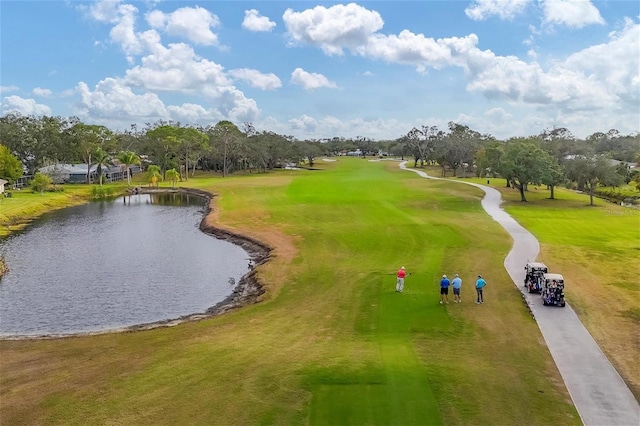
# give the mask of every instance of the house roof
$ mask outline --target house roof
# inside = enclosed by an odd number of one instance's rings
[[[44,167],[39,169],[39,171],[44,172],[50,172],[54,170],[60,170],[71,175],[86,175],[88,166],[86,163],[81,163],[79,164],[57,164]],[[121,171],[120,166],[113,166],[105,168],[112,172],[117,171]],[[96,172],[97,168],[97,165],[92,165],[90,171],[92,173]]]
[[[4,184],[8,183],[8,181],[0,178],[0,185],[4,185]]]

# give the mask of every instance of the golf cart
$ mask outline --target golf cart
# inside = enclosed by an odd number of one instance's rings
[[[525,267],[526,273],[524,283],[529,293],[534,293],[532,292],[540,293],[542,289],[543,285],[543,276],[548,272],[548,268],[543,263],[535,262],[528,262]]]
[[[565,306],[564,285],[564,280],[562,274],[546,273],[543,276],[542,290],[541,294],[544,305],[553,305],[563,307]]]

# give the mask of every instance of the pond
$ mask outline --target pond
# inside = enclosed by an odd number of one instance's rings
[[[27,229],[0,242],[0,254],[4,255],[10,270],[0,281],[0,337],[81,333],[103,331],[156,322],[204,312],[229,296],[240,279],[248,271],[249,255],[243,248],[203,233],[199,228],[206,206],[205,198],[193,195],[173,194],[141,194],[122,197],[111,201],[94,202],[49,213],[36,220]]]

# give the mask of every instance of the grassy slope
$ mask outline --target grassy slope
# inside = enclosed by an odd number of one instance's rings
[[[86,202],[90,192],[90,187],[87,185],[73,185],[71,186],[66,186],[64,192],[35,194],[29,189],[18,191],[12,191],[11,198],[4,198],[0,196],[0,238],[9,235],[10,233],[23,228],[28,224],[30,220],[42,214],[47,211],[66,207]]]
[[[588,206],[589,196],[564,189],[556,189],[555,200],[548,199],[550,191],[534,187],[527,194],[528,203],[521,203],[516,191],[504,188],[504,180],[491,179],[491,183],[501,190],[505,199],[505,209],[538,238],[541,244],[540,259],[552,270],[563,274],[567,283],[566,292],[568,301],[577,312],[582,321],[634,392],[636,398],[640,400],[640,371],[638,365],[640,350],[640,270],[640,211],[626,208],[594,198],[596,206]],[[484,179],[478,183],[486,183]]]
[[[297,172],[190,181],[194,185],[219,193],[216,218],[224,225],[259,238],[276,247],[274,259],[259,270],[269,290],[265,302],[216,318],[152,331],[35,342],[0,342],[0,408],[2,424],[66,423],[165,424],[387,424],[580,424],[535,323],[527,315],[519,295],[501,266],[510,241],[498,225],[488,219],[479,206],[479,191],[460,185],[428,181],[398,169],[395,163],[371,163],[358,159],[344,159],[336,164],[326,164],[327,171]],[[465,280],[462,305],[439,306],[437,281],[442,273],[460,273]],[[486,305],[473,305],[472,277],[480,271],[489,279]],[[394,272],[403,264],[410,272],[403,295],[394,292]]]

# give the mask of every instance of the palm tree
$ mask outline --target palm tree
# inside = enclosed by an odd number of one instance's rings
[[[100,186],[102,186],[103,180],[102,178],[103,174],[103,168],[107,168],[114,163],[112,163],[111,156],[101,148],[99,148],[94,152],[93,164],[97,165],[97,170],[96,170],[100,180]]]
[[[147,169],[147,174],[146,172],[147,180],[151,183],[149,184],[153,184],[155,183],[157,187],[157,183],[162,177],[162,175],[160,171],[160,167],[157,165],[150,165]]]
[[[140,165],[141,161],[140,157],[134,152],[130,151],[121,151],[118,156],[118,160],[125,166],[127,174],[128,185],[131,186],[131,176],[129,167],[132,165]]]
[[[172,187],[175,188],[175,185],[176,181],[180,179],[180,173],[174,168],[167,170],[165,174],[166,179],[171,181],[172,183]]]

